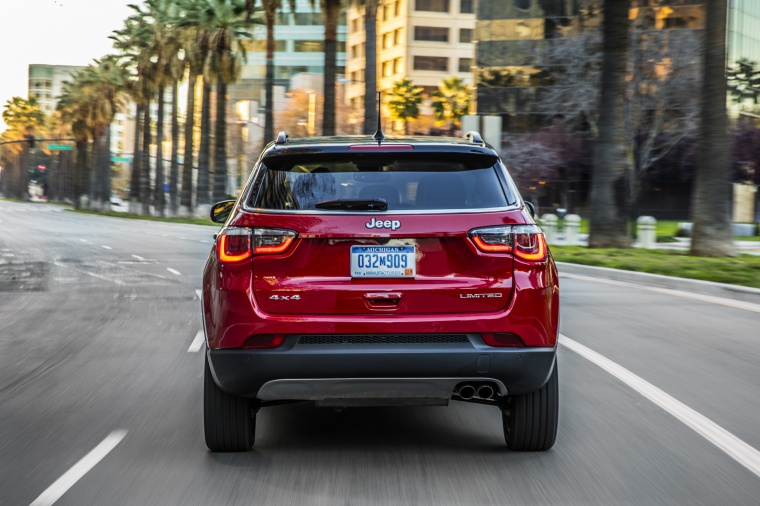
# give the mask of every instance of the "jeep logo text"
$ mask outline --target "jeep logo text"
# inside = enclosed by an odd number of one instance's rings
[[[401,224],[399,220],[377,220],[374,218],[369,222],[365,223],[365,226],[369,229],[375,228],[380,229],[390,229],[394,231],[400,228]]]

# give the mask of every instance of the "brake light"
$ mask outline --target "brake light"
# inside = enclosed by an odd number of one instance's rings
[[[252,349],[269,349],[276,348],[282,345],[286,337],[285,335],[252,335],[247,339],[243,345],[243,348]]]
[[[234,263],[246,260],[252,256],[251,243],[251,230],[248,228],[240,228],[230,227],[222,230],[219,234],[217,241],[217,252],[219,260],[223,263]]]
[[[359,145],[353,145],[349,146],[348,151],[376,151],[387,152],[394,151],[392,152],[403,151],[413,151],[414,147],[411,145],[405,145],[401,144],[397,145],[391,144],[380,145],[368,144],[363,144]]]
[[[526,345],[518,335],[511,333],[482,333],[481,336],[485,344],[489,346],[500,347],[521,347]]]
[[[297,233],[291,230],[271,228],[255,228],[253,234],[253,253],[258,255],[261,254],[280,254],[286,252],[297,236]]]
[[[487,227],[471,230],[469,234],[473,242],[479,250],[488,253],[511,253],[522,260],[538,262],[547,259],[547,249],[544,235],[539,227],[535,225],[511,225],[504,226]]]

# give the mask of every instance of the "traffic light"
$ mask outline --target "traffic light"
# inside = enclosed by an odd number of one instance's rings
[[[28,135],[27,136],[27,140],[28,146],[30,149],[34,149],[35,145],[35,136],[31,134],[30,134]]]

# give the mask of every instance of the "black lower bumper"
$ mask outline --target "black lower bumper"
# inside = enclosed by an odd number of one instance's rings
[[[208,350],[207,355],[215,382],[222,390],[237,396],[256,398],[264,387],[266,400],[303,400],[303,398],[288,398],[276,399],[277,395],[290,395],[287,388],[270,388],[289,380],[293,384],[308,385],[310,379],[315,384],[336,383],[325,380],[339,380],[343,389],[354,380],[366,387],[368,381],[386,385],[396,382],[425,385],[435,378],[492,381],[505,386],[507,395],[520,394],[539,389],[547,382],[555,364],[556,348],[494,348],[480,349],[469,346],[413,347],[406,346],[358,349],[354,346],[287,347],[268,350]]]

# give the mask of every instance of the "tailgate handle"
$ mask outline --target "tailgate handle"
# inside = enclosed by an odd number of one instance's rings
[[[364,296],[367,301],[371,304],[376,305],[381,305],[386,306],[397,305],[400,301],[402,297],[402,294],[398,292],[381,292],[379,293],[365,293]]]

